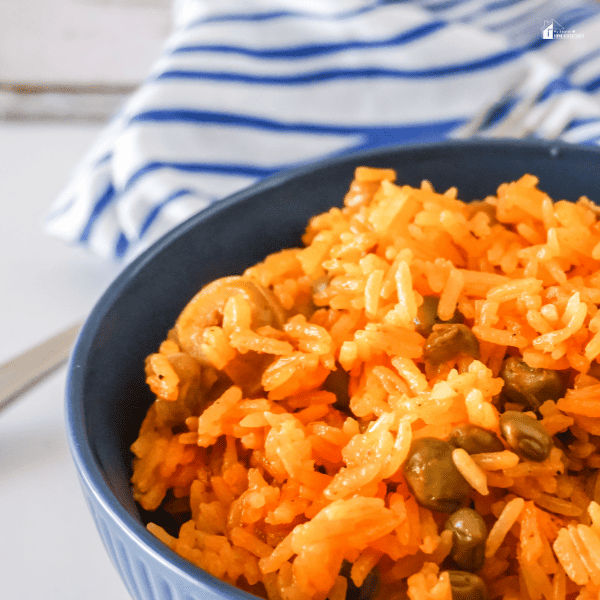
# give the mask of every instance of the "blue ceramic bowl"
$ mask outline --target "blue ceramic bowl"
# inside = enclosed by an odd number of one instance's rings
[[[326,161],[270,178],[203,211],[169,233],[125,269],[102,297],[84,325],[71,361],[67,390],[67,420],[70,445],[85,496],[103,542],[132,597],[138,600],[249,600],[254,597],[215,578],[173,553],[145,529],[143,516],[133,500],[129,482],[131,471],[130,444],[134,441],[144,414],[153,399],[144,382],[144,358],[157,348],[187,302],[205,283],[222,276],[239,273],[274,251],[300,244],[301,235],[310,217],[341,203],[357,165],[395,168],[399,182],[417,186],[426,178],[440,191],[457,185],[461,199],[472,200],[494,193],[499,184],[532,172],[540,178],[540,187],[556,199],[576,199],[583,194],[600,202],[600,150],[549,143],[502,141],[471,141],[434,145],[386,148]]]

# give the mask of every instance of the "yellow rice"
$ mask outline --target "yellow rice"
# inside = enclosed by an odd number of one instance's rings
[[[570,443],[557,443],[545,462],[526,461],[509,450],[472,455],[456,450],[452,458],[472,489],[467,501],[485,518],[489,532],[481,575],[492,599],[583,600],[600,597],[600,367],[600,226],[598,209],[588,199],[552,201],[531,174],[503,185],[485,201],[495,209],[495,220],[460,201],[454,188],[438,194],[426,180],[418,189],[396,183],[394,170],[359,167],[342,207],[311,218],[300,248],[284,249],[245,271],[242,280],[256,285],[245,288],[235,280],[213,294],[214,305],[193,299],[158,350],[146,359],[146,380],[155,397],[134,444],[133,496],[145,510],[163,507],[180,522],[175,532],[150,522],[147,528],[172,550],[217,577],[268,600],[344,600],[350,583],[360,587],[374,567],[380,574],[380,599],[451,600],[451,588],[445,564],[453,541],[443,526],[446,516],[418,505],[401,472],[412,441],[424,436],[446,439],[454,425],[469,422],[499,433],[499,414],[493,400],[503,390],[499,369],[506,353],[519,355],[531,366],[568,371],[571,383],[564,398],[541,405],[539,421],[550,435],[570,433]],[[458,308],[480,342],[481,358],[450,361],[435,370],[424,367],[423,339],[413,322],[424,296],[438,296],[438,317],[447,321]],[[335,408],[337,397],[322,384],[336,368],[347,371],[350,415]],[[339,574],[344,560],[352,566],[346,577]],[[269,296],[256,295],[256,289],[267,289]]]

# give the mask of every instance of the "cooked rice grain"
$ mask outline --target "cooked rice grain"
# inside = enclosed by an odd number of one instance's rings
[[[536,418],[555,441],[549,457],[543,462],[526,461],[510,450],[470,455],[456,448],[452,459],[471,487],[464,503],[480,512],[489,529],[481,572],[492,600],[585,600],[600,597],[600,366],[600,226],[597,207],[585,198],[572,202],[550,200],[532,175],[499,186],[496,194],[473,206],[460,202],[456,188],[438,194],[426,180],[419,189],[396,183],[394,170],[358,167],[342,207],[311,218],[303,238],[304,247],[279,251],[239,276],[218,280],[194,298],[145,367],[147,382],[155,398],[132,447],[134,498],[148,511],[162,506],[180,526],[150,523],[147,528],[168,547],[204,570],[249,592],[273,600],[345,600],[349,588],[368,584],[376,572],[380,583],[370,592],[377,599],[452,600],[449,573],[453,533],[444,529],[445,515],[418,505],[401,469],[415,440],[428,437],[447,438],[455,425],[469,423],[499,433],[499,415],[506,409],[523,409],[502,398],[501,364],[506,355],[521,357],[530,367],[560,370],[569,388],[563,399],[543,401]],[[426,296],[438,298],[436,317],[444,322],[458,311],[479,342],[479,357],[460,355],[433,365],[423,358],[424,337],[415,330],[415,320]]]

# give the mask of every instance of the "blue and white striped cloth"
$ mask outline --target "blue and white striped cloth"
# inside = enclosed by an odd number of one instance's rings
[[[47,220],[46,231],[70,243],[83,246],[102,256],[130,259],[171,228],[212,203],[270,174],[320,158],[393,143],[418,143],[465,135],[558,137],[571,142],[595,144],[600,140],[600,3],[580,0],[417,0],[396,2],[377,0],[175,0],[173,31],[151,73],[107,128],[53,206]]]

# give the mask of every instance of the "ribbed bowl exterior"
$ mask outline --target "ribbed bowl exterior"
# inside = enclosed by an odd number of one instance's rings
[[[84,482],[80,479],[85,499],[103,544],[112,562],[122,579],[128,592],[134,600],[223,600],[228,597],[227,590],[213,589],[190,577],[143,547],[134,537],[115,520],[115,516],[107,511]],[[232,588],[234,595],[242,594],[249,599],[253,597]],[[218,581],[219,587],[231,587]],[[207,577],[211,577],[206,574],[201,574]],[[165,548],[166,553],[171,552]]]

